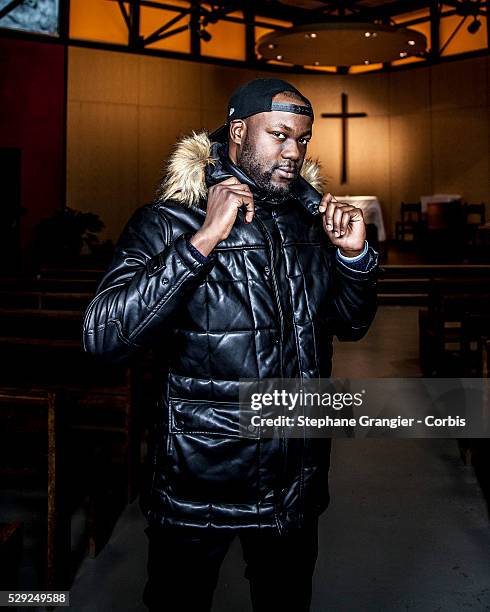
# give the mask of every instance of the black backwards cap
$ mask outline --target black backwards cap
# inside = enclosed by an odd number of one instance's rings
[[[275,111],[290,112],[310,116],[313,120],[314,116],[310,101],[291,84],[281,79],[273,78],[260,78],[248,82],[236,89],[229,99],[226,123],[210,134],[210,140],[217,142],[227,142],[229,124],[235,119],[243,119],[258,113]],[[302,106],[294,103],[276,102],[272,100],[275,95],[284,92],[291,92],[299,96],[307,106]]]

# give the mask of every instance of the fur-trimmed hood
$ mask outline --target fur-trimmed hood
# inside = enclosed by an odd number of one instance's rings
[[[198,206],[201,201],[207,197],[207,176],[219,162],[218,147],[217,143],[212,143],[206,131],[196,132],[184,137],[177,142],[167,162],[162,180],[157,192],[159,201],[172,200],[178,202],[185,206]],[[300,174],[308,184],[318,192],[322,193],[325,187],[325,181],[321,174],[321,166],[318,160],[314,160],[306,157]]]

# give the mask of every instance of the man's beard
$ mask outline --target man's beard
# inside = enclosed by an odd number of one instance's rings
[[[285,185],[277,185],[272,183],[272,176],[275,169],[281,167],[280,163],[273,164],[271,168],[266,168],[264,161],[258,154],[256,149],[251,144],[247,138],[241,148],[238,164],[257,185],[260,189],[265,199],[279,203],[286,201],[290,197],[296,178]],[[298,167],[295,165],[293,172],[298,173]]]

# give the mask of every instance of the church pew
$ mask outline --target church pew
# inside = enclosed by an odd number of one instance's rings
[[[464,370],[462,359],[462,321],[465,316],[473,314],[484,314],[490,310],[490,295],[487,284],[476,278],[461,280],[457,282],[453,279],[432,279],[431,284],[431,291],[429,295],[428,308],[419,311],[419,351],[420,363],[423,374],[427,376],[442,375],[461,375]]]
[[[490,335],[490,300],[487,311],[478,313],[466,313],[462,319],[461,326],[461,350],[464,376],[474,376],[479,377],[484,376],[484,364],[482,358],[482,350],[483,344]]]
[[[59,389],[39,388],[32,390],[0,386],[0,481],[4,490],[18,490],[20,485],[25,490],[41,488],[46,490],[47,500],[46,531],[42,537],[46,547],[45,585],[47,589],[68,588],[70,581],[70,516],[84,502],[87,507],[86,531],[87,551],[92,557],[98,554],[108,540],[116,521],[128,498],[127,482],[133,483],[127,458],[131,450],[127,439],[128,421],[131,417],[131,404],[125,389],[107,388],[99,391],[68,388]]]
[[[96,394],[92,391],[71,393],[70,421],[71,435],[74,446],[83,450],[89,444],[92,450],[90,472],[96,475],[90,482],[87,515],[87,549],[89,556],[95,557],[108,541],[115,523],[125,505],[133,500],[138,492],[140,436],[138,434],[137,418],[134,412],[134,387],[131,380],[132,372],[128,371],[127,388],[99,390]]]
[[[66,464],[62,457],[62,446],[63,442],[62,429],[63,411],[60,406],[60,398],[57,394],[44,390],[29,390],[1,386],[0,391],[0,480],[4,490],[20,485],[25,489],[32,487],[36,481],[46,492],[47,501],[44,533],[45,549],[44,581],[46,590],[66,589],[69,581],[67,570],[69,566],[70,544],[69,517],[67,511],[67,494],[64,468]]]
[[[458,265],[436,264],[429,265],[399,264],[383,264],[378,282],[378,300],[380,304],[413,305],[424,307],[428,306],[429,297],[434,291],[445,280],[448,287],[454,286],[464,282],[488,284],[490,280],[490,265]]]
[[[99,442],[107,442],[108,448],[114,450],[114,464],[126,473],[125,496],[126,501],[133,499],[138,489],[138,469],[139,457],[136,450],[139,446],[139,425],[133,418],[133,404],[139,399],[136,393],[138,385],[134,368],[102,364],[91,355],[84,352],[80,341],[75,339],[0,336],[0,357],[4,364],[0,372],[0,384],[43,388],[70,394],[70,426],[79,432],[93,444],[95,439]],[[98,438],[97,431],[101,434]]]
[[[403,277],[409,279],[414,277],[421,278],[434,279],[455,278],[459,279],[470,278],[490,278],[490,264],[383,264],[384,273],[385,278],[399,278]]]
[[[481,370],[483,378],[490,378],[490,338],[482,337],[480,340]]]
[[[23,291],[40,291],[63,292],[84,292],[94,294],[98,283],[97,279],[89,278],[51,277],[46,278],[29,276],[23,277],[18,276],[16,277],[0,277],[0,286],[2,290]]]
[[[94,295],[90,292],[70,292],[10,289],[12,290],[0,290],[0,308],[17,308],[59,310],[84,310]]]
[[[75,267],[69,267],[42,265],[39,270],[37,276],[44,279],[53,278],[85,279],[97,281],[102,278],[105,270],[101,268]]]
[[[49,338],[80,339],[83,316],[83,311],[79,310],[70,310],[27,308],[0,308],[0,336],[13,336],[39,338]]]
[[[141,422],[133,416],[137,385],[134,381],[133,370],[126,367],[105,365],[83,351],[79,334],[80,317],[76,315],[77,328],[74,336],[66,338],[54,336],[49,337],[15,336],[10,335],[0,336],[0,357],[4,365],[0,371],[0,384],[15,385],[26,388],[38,387],[56,392],[61,391],[69,398],[68,425],[73,444],[81,449],[90,449],[91,472],[94,476],[88,495],[88,551],[93,555],[99,552],[109,537],[118,515],[126,503],[133,500],[138,492],[141,460],[140,454]],[[32,320],[43,323],[43,317],[35,315]],[[25,319],[21,318],[19,324],[24,325]]]
[[[488,467],[490,464],[490,438],[475,438],[471,439],[459,439],[460,452],[463,462],[467,465],[472,465],[478,482],[486,501],[489,521],[490,519],[490,471]],[[490,378],[490,337],[480,337],[479,342],[481,361],[479,371],[481,376],[486,379]],[[487,396],[485,404],[488,412],[490,403],[489,391],[487,386]],[[490,414],[487,412],[487,419],[490,419]]]

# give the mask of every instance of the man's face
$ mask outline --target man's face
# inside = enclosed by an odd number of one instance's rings
[[[288,112],[273,111],[254,115],[245,120],[247,128],[244,138],[237,153],[237,163],[257,184],[261,189],[273,199],[278,200],[286,199],[290,193],[294,182],[298,177],[306,154],[307,144],[311,138],[312,124],[311,117]],[[285,96],[279,95],[274,97],[274,101],[281,102],[300,103]]]

